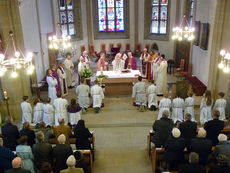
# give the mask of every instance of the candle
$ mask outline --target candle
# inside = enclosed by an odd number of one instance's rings
[[[100,67],[100,70],[102,76],[103,74],[103,67]]]
[[[4,94],[4,98],[7,99],[7,91],[4,91],[3,94]]]

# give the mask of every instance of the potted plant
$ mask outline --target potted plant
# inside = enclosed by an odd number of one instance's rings
[[[82,77],[86,79],[87,86],[88,84],[90,87],[90,78],[93,74],[91,70],[87,65],[86,67],[81,70],[80,75]]]

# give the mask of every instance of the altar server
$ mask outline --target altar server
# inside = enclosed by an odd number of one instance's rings
[[[115,58],[115,61],[114,59],[112,63],[113,67],[113,71],[122,71],[124,68],[125,63],[124,60],[122,60],[120,56],[119,56]]]
[[[76,99],[71,99],[71,103],[70,104],[67,108],[67,110],[69,114],[69,121],[71,125],[76,125],[81,118],[81,117],[80,113],[81,109],[77,104]]]
[[[58,75],[60,80],[60,84],[62,96],[66,96],[68,93],[67,81],[66,77],[66,73],[64,69],[65,64],[63,63],[65,62],[61,62],[59,65],[58,69],[57,70]]]
[[[106,62],[105,57],[105,53],[101,53],[101,56],[99,60],[98,61],[98,66],[97,71],[100,71],[102,67],[103,72],[104,71],[107,71],[108,69],[108,62]]]
[[[158,76],[157,79],[157,95],[163,95],[164,92],[165,94],[167,87],[167,62],[162,56],[159,61],[159,63],[157,69]]]
[[[84,51],[81,57],[80,56],[80,60],[82,57],[84,61],[83,61],[88,67],[90,64],[90,59],[88,55],[88,52],[86,51]]]
[[[42,122],[43,116],[43,103],[39,100],[41,99],[37,98],[34,100],[34,106],[35,104],[34,108],[34,112],[33,123],[37,124],[38,123]]]
[[[138,81],[133,87],[132,97],[136,99],[136,106],[137,104],[140,108],[140,111],[143,111],[143,109],[146,105],[146,86],[145,82],[142,81],[142,76],[138,76]]]
[[[54,116],[55,111],[54,113],[54,109],[53,105],[50,104],[51,99],[49,98],[47,98],[47,100],[43,106],[43,123],[44,121],[47,126],[49,125],[50,126],[54,126],[54,117],[55,115]]]
[[[51,98],[51,104],[53,104],[54,99],[58,98],[57,97],[56,95],[57,93],[56,88],[57,82],[56,77],[55,79],[52,75],[52,72],[49,68],[47,71],[47,75],[46,80],[48,84],[48,97]]]
[[[73,88],[75,86],[74,75],[74,70],[73,72],[74,68],[74,65],[71,59],[71,55],[72,54],[68,53],[66,54],[66,58],[64,62],[64,69],[66,73],[67,85],[69,88]]]
[[[141,63],[142,63],[141,72],[142,77],[146,78],[147,77],[148,65],[148,60],[150,55],[148,54],[150,53],[148,53],[146,48],[144,48],[143,52],[140,57]]]
[[[104,94],[102,88],[98,85],[98,81],[97,78],[94,82],[94,86],[91,87],[91,95],[93,100],[93,104],[94,112],[97,113],[99,112],[102,104],[102,100],[104,99]]]
[[[86,111],[89,106],[89,101],[90,89],[88,85],[84,84],[85,80],[86,79],[82,78],[80,80],[81,84],[77,86],[76,91],[76,93],[78,97],[78,102],[81,108]]]
[[[125,69],[137,70],[137,65],[135,57],[132,56],[132,52],[129,52],[128,55],[128,57],[125,61]]]
[[[194,105],[195,99],[191,96],[193,96],[193,92],[191,92],[187,94],[189,95],[187,96],[190,96],[185,99],[184,108],[184,115],[188,114],[187,113],[191,115],[191,121],[196,121],[194,115]]]
[[[59,124],[58,119],[60,118],[64,118],[65,125],[66,124],[68,124],[68,118],[67,111],[68,101],[65,99],[61,97],[61,92],[58,92],[57,95],[57,99],[55,99],[53,104],[55,109],[55,125],[58,126]]]
[[[165,110],[169,112],[170,115],[171,101],[168,97],[168,94],[164,94],[164,98],[161,99],[159,104],[159,108],[158,119],[157,117],[158,121],[160,118],[161,120],[162,114]]]
[[[123,51],[122,50],[122,49],[119,50],[121,51],[117,53],[115,57],[115,58],[119,56],[122,60],[126,61],[127,57],[126,53]]]
[[[177,98],[174,98],[172,102],[172,117],[171,119],[175,122],[173,123],[182,122],[184,118],[183,119],[183,115],[184,101],[178,94]]]
[[[22,124],[24,124],[24,122],[28,122],[31,123],[32,121],[32,108],[30,103],[29,102],[29,97],[27,96],[23,96],[23,102],[21,103],[22,115]]]
[[[211,97],[211,91],[207,90],[204,95],[204,96],[201,101],[200,108],[200,121],[201,125],[203,125],[210,120],[214,119],[212,117],[212,109],[213,101]]]
[[[154,109],[154,112],[157,108],[157,104],[158,106],[157,101],[157,88],[155,84],[154,85],[154,80],[151,80],[151,85],[149,86],[147,91],[149,92],[147,92],[148,96],[148,107],[151,108],[149,109],[153,111]]]
[[[226,104],[226,100],[224,99],[225,93],[221,92],[219,93],[218,94],[218,98],[215,103],[214,105],[214,109],[219,111],[220,114],[219,119],[222,120],[226,120],[225,113]]]
[[[61,91],[60,81],[59,76],[57,72],[57,68],[56,64],[53,64],[51,65],[52,75],[55,79],[56,77],[57,82],[56,89],[57,92]]]

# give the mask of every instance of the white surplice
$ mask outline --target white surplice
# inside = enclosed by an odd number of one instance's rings
[[[156,107],[157,107],[158,103],[157,105],[157,89],[156,85],[152,84],[148,87],[147,94],[148,92],[148,105],[149,109],[152,105]]]
[[[66,96],[68,93],[68,88],[67,83],[66,74],[65,70],[61,67],[59,67],[58,69],[57,67],[57,72],[60,80],[60,84],[62,95],[62,96]],[[60,68],[62,69],[59,69]]]
[[[43,107],[43,120],[48,127],[48,125],[50,126],[54,126],[54,123],[55,119],[54,121],[55,115],[55,113],[53,105],[49,104],[44,104]]]
[[[43,103],[38,102],[36,105],[35,107],[34,105],[34,112],[33,123],[37,124],[38,123],[42,122],[43,118]]]
[[[53,104],[54,99],[58,98],[57,97],[56,95],[57,93],[56,88],[57,82],[56,78],[55,78],[51,76],[47,76],[46,79],[46,80],[48,84],[48,96],[51,100],[51,104]]]
[[[22,114],[22,125],[25,121],[26,122],[32,123],[32,109],[31,104],[25,101],[24,100],[21,104]]]
[[[88,55],[86,56],[82,55],[80,58],[80,61],[82,57],[84,59],[84,63],[89,67],[90,59]]]
[[[208,105],[207,107],[206,100],[205,98],[202,98],[200,106],[200,121],[201,125],[203,125],[210,120],[214,119],[212,117],[212,111],[213,99],[211,105]]]
[[[158,73],[157,82],[157,94],[164,94],[166,92],[167,86],[167,61],[163,61],[159,64],[161,65],[157,67],[157,75]]]
[[[69,113],[69,121],[71,125],[76,125],[77,124],[79,120],[81,120],[80,110],[79,112],[71,113]]]
[[[197,121],[195,120],[194,111],[194,105],[195,99],[192,97],[188,97],[185,99],[184,108],[184,116],[187,112],[188,113],[191,115],[191,121]]]
[[[58,98],[54,100],[54,105],[53,103],[55,110],[55,125],[58,126],[59,124],[58,119],[62,117],[63,119],[64,117],[65,124],[68,124],[68,118],[67,111],[68,101],[66,99],[60,98]]]
[[[127,57],[126,53],[122,53],[118,52],[115,57],[116,60],[116,57],[121,57],[121,59],[125,61],[128,57]]]
[[[136,98],[136,104],[142,106],[140,105],[145,106],[146,106],[146,86],[145,82],[144,82],[140,81],[142,82],[138,82],[133,86],[132,97],[135,98]]]
[[[159,109],[158,118],[157,117],[158,121],[160,118],[161,120],[162,114],[166,109],[169,113],[170,116],[171,101],[169,98],[162,98],[160,101],[159,105]]]
[[[121,59],[120,61],[114,60],[112,62],[113,67],[113,71],[122,71],[124,69],[125,65],[125,61]]]
[[[89,106],[89,99],[90,89],[88,85],[84,84],[79,84],[81,85],[78,85],[76,89],[76,93],[78,96],[78,102],[81,108],[88,108]]]
[[[73,71],[74,65],[71,59],[69,60],[66,58],[64,62],[64,69],[66,73],[67,85],[68,87],[73,86],[75,85],[74,80],[74,75],[73,77],[74,73]]]
[[[226,120],[225,113],[226,103],[227,103],[225,99],[221,98],[222,99],[217,99],[214,105],[214,109],[218,110],[220,114],[219,119],[222,120]]]
[[[100,108],[102,103],[102,99],[104,99],[104,94],[102,88],[98,85],[97,84],[91,87],[91,95],[93,99],[93,108],[97,108],[96,107]]]
[[[150,56],[150,54],[148,53],[142,53],[140,57],[140,61],[143,63],[145,63],[146,63],[145,68],[145,70],[142,63],[142,65],[141,71],[142,77],[146,78],[147,77],[148,69],[148,60]]]
[[[175,123],[178,121],[182,122],[184,120],[183,116],[184,100],[181,98],[175,98],[174,100],[173,98],[172,105],[172,116],[171,118],[174,122]]]

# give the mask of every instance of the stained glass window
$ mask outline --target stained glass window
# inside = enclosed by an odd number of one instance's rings
[[[99,32],[123,32],[124,30],[124,0],[98,0],[98,16]]]
[[[75,35],[76,33],[75,25],[74,16],[73,0],[59,0],[59,6],[60,18],[60,22],[62,30],[62,34],[65,35]]]
[[[150,33],[155,34],[167,34],[167,26],[168,4],[168,0],[152,0],[152,11],[151,20]]]

